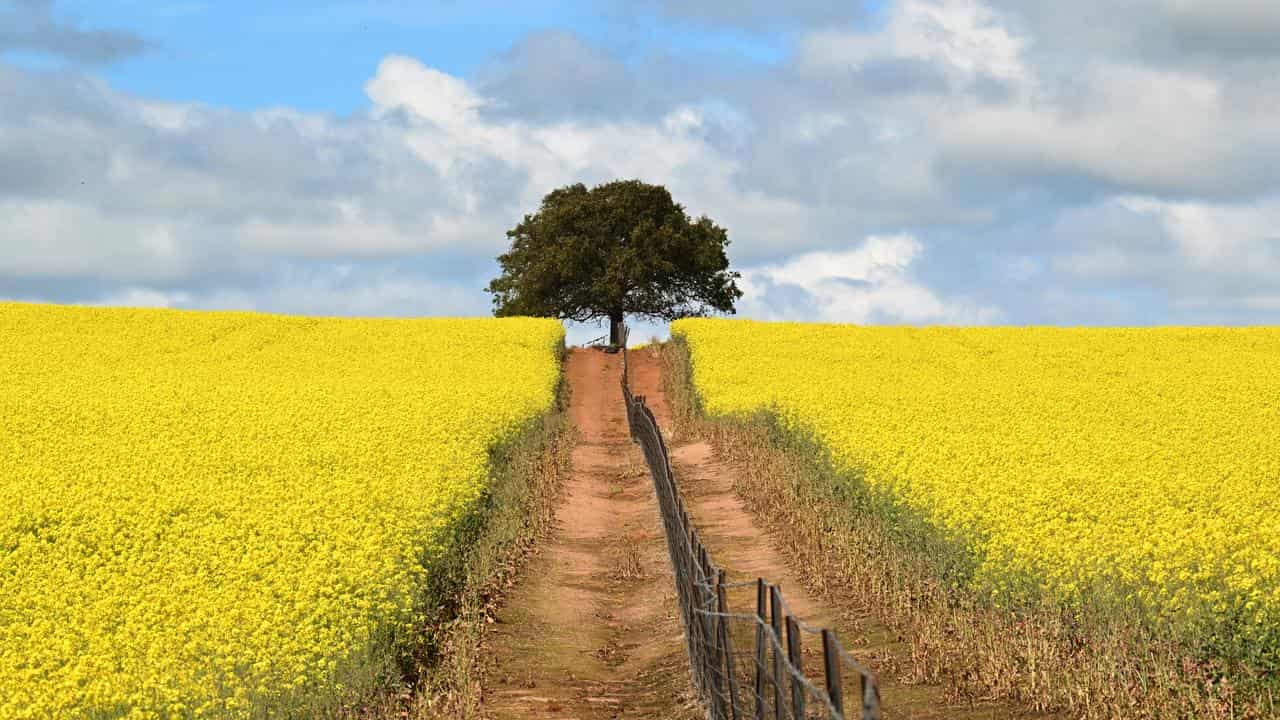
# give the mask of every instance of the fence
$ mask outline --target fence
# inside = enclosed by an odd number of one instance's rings
[[[632,438],[642,447],[654,484],[667,541],[694,685],[712,720],[773,720],[815,718],[834,720],[859,717],[868,720],[880,718],[879,689],[874,676],[851,657],[832,630],[805,625],[790,611],[779,587],[760,578],[742,582],[729,582],[725,571],[715,564],[685,509],[661,431],[643,396],[631,394],[624,332],[622,387]]]

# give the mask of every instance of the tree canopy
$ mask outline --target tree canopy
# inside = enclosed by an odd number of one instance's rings
[[[618,324],[625,315],[661,320],[734,311],[734,303],[742,294],[735,282],[739,274],[728,269],[727,232],[705,216],[693,220],[664,187],[635,180],[620,180],[588,188],[580,183],[555,189],[544,197],[537,212],[529,215],[507,233],[512,248],[498,258],[503,272],[487,286],[493,298],[495,316],[549,316],[578,322],[607,318]]]

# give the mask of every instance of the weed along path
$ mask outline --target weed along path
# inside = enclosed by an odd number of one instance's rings
[[[706,714],[694,704],[680,620],[653,486],[640,450],[630,439],[620,387],[621,357],[592,350],[571,352],[565,369],[570,389],[570,413],[578,431],[572,470],[561,493],[553,536],[542,540],[540,553],[530,561],[497,617],[488,641],[489,667],[485,680],[484,711],[489,718],[668,719],[703,718]],[[905,645],[866,618],[853,618],[821,602],[799,582],[768,532],[760,527],[733,490],[736,470],[703,441],[677,437],[669,441],[673,465],[689,511],[705,544],[733,581],[764,577],[782,586],[789,607],[808,623],[836,628],[848,646],[874,667],[889,665]],[[947,704],[939,688],[882,683],[884,718],[942,718],[966,720],[1031,717],[1005,708]],[[643,349],[630,354],[632,390],[645,398],[665,433],[674,428],[662,381],[662,363],[655,353]]]

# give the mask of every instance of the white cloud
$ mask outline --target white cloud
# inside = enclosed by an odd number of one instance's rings
[[[374,77],[365,84],[365,92],[375,105],[374,116],[385,115],[388,111],[403,107],[412,111],[419,117],[455,135],[467,135],[478,126],[478,112],[486,101],[474,93],[463,80],[426,66],[415,60],[404,56],[390,56],[381,62]]]
[[[1266,113],[1227,106],[1220,79],[1198,73],[1151,69],[1135,66],[1094,63],[1080,69],[1076,87],[1040,102],[972,108],[937,124],[941,156],[1023,178],[1076,175],[1110,187],[1162,193],[1192,193],[1223,196],[1250,192],[1276,182],[1271,169],[1280,157],[1280,139]]]
[[[1130,317],[1175,320],[1184,307],[1268,308],[1277,294],[1280,167],[1280,54],[1259,45],[1242,56],[1214,38],[1258,38],[1272,3],[1234,0],[1213,7],[1184,0],[1140,0],[1126,5],[1085,0],[1069,9],[1039,0],[896,0],[876,26],[850,31],[849,12],[828,13],[809,2],[793,55],[769,67],[738,65],[717,74],[677,63],[646,71],[567,32],[533,35],[484,75],[458,78],[407,56],[387,56],[365,85],[369,107],[345,117],[280,108],[243,112],[134,97],[82,76],[33,74],[0,65],[0,237],[0,293],[34,295],[64,285],[74,297],[283,308],[389,308],[398,303],[425,312],[486,312],[489,298],[481,291],[509,227],[557,185],[635,177],[664,184],[694,214],[707,214],[729,230],[735,264],[746,267],[744,314],[857,321],[970,322],[1011,319],[1122,317],[1132,289],[1153,305]],[[691,15],[710,21],[732,8],[718,0],[693,0]],[[366,281],[325,279],[324,266],[349,266]],[[1186,54],[1161,51],[1164,41],[1189,43]],[[582,86],[558,91],[567,76]],[[850,249],[839,238],[867,238]]]
[[[885,26],[874,33],[842,30],[818,30],[803,38],[799,50],[800,66],[814,72],[846,71],[863,68],[874,61],[889,59],[912,59],[935,64],[956,83],[970,82],[983,75],[1014,83],[1028,83],[1034,78],[1021,57],[1027,41],[1011,32],[1003,23],[999,15],[988,6],[976,0],[903,0],[890,6]]]
[[[479,310],[476,293],[471,289],[447,282],[435,282],[389,268],[357,270],[350,265],[328,265],[315,268],[282,267],[270,272],[265,283],[253,288],[216,288],[200,290],[179,290],[141,285],[120,286],[82,304],[108,306],[265,311],[295,314],[329,316],[413,317],[422,316],[471,316]],[[34,294],[14,299],[41,302],[56,302],[59,298]]]
[[[1260,279],[1280,275],[1280,197],[1240,204],[1217,204],[1198,202],[1177,202],[1148,197],[1123,196],[1109,202],[1113,205],[1153,220],[1162,230],[1160,241],[1173,259],[1186,269],[1177,275],[1209,274],[1241,277],[1254,276]],[[1109,252],[1124,256],[1128,249],[1123,243],[1110,245]]]
[[[1102,0],[1075,0],[1067,7],[1058,0],[990,0],[993,4],[1015,16],[1032,30],[1044,45],[1083,56],[1127,56],[1169,66],[1188,66],[1240,62],[1253,63],[1260,59],[1280,57],[1280,47],[1274,40],[1280,29],[1280,16],[1271,0]]]
[[[243,307],[299,314],[398,317],[427,316],[464,316],[483,311],[485,299],[470,288],[448,281],[433,281],[392,269],[355,273],[351,267],[341,265],[306,271],[286,271],[268,287],[267,291],[254,294]],[[216,296],[205,300],[200,304],[205,307],[216,307],[224,301]]]
[[[111,292],[101,299],[88,304],[94,305],[120,307],[147,307],[166,308],[183,307],[189,304],[192,300],[190,293],[179,291],[168,292],[142,287],[126,287],[119,290]]]
[[[1155,291],[1167,298],[1171,308],[1183,310],[1263,311],[1273,306],[1280,270],[1280,195],[1245,203],[1214,203],[1195,201],[1172,201],[1143,196],[1121,196],[1075,211],[1054,232],[1063,247],[1053,262],[1058,270],[1079,281]]]
[[[465,170],[479,162],[504,163],[524,180],[508,200],[511,213],[492,224],[489,236],[500,242],[503,230],[522,212],[532,210],[548,189],[578,181],[592,183],[633,176],[666,185],[676,198],[696,214],[708,214],[730,229],[736,247],[750,254],[814,242],[806,231],[811,208],[742,187],[737,178],[741,161],[707,141],[711,121],[703,108],[679,105],[652,123],[633,120],[580,122],[563,120],[539,124],[508,118],[486,118],[475,111],[487,102],[461,82],[407,57],[385,59],[368,85],[376,117],[385,117],[402,108],[418,120],[405,129],[405,144],[413,156],[437,169],[445,186],[458,189],[460,214],[435,218],[440,222],[462,228],[480,223],[471,208],[476,205]]]
[[[3,233],[0,237],[0,275],[34,276],[82,275],[123,279],[134,278],[165,280],[180,278],[195,270],[193,262],[175,236],[183,231],[161,218],[118,217],[95,207],[64,201],[46,200],[25,202],[0,199],[0,217],[4,218]]]
[[[52,299],[49,288],[74,287],[77,299],[156,305],[204,306],[213,300],[230,306],[322,312],[353,308],[386,313],[393,298],[420,312],[483,313],[489,308],[482,274],[505,245],[505,230],[552,188],[576,181],[592,183],[628,176],[665,184],[694,214],[706,213],[730,228],[740,257],[810,243],[813,209],[742,186],[735,179],[741,161],[717,148],[708,137],[728,115],[692,106],[677,106],[653,122],[612,120],[531,122],[481,114],[490,101],[465,82],[407,57],[386,58],[366,86],[372,108],[347,118],[275,108],[245,113],[134,98],[101,83],[62,76],[47,78],[0,66],[0,86],[14,88],[17,102],[0,113],[0,192],[0,209],[7,221],[0,236],[0,292]],[[385,286],[341,289],[278,278],[280,264],[388,262],[406,260],[424,276],[416,279],[377,277]]]
[[[996,320],[1001,316],[996,308],[983,307],[964,299],[943,299],[910,275],[910,267],[924,251],[921,243],[909,234],[889,236],[870,236],[859,246],[849,250],[805,253],[779,263],[748,268],[742,272],[743,313],[749,316],[768,319],[813,319],[831,322],[867,324],[880,322],[954,324],[979,324]]]

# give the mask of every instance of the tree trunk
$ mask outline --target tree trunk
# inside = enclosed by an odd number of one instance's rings
[[[614,347],[620,347],[623,343],[623,313],[619,312],[610,312],[610,345]]]

